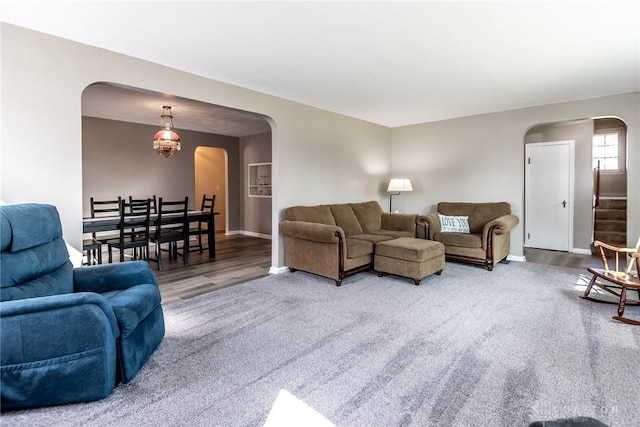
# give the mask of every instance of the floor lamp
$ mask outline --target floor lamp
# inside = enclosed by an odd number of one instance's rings
[[[389,212],[392,212],[392,199],[393,195],[398,195],[402,192],[413,191],[410,179],[395,178],[397,179],[391,179],[389,183],[387,191],[390,193],[390,199]]]

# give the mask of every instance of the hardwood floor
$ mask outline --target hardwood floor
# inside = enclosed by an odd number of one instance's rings
[[[181,257],[176,261],[163,260],[163,271],[155,271],[164,303],[188,298],[222,288],[268,275],[271,264],[271,240],[241,235],[216,235],[216,260],[210,260],[206,251],[202,253],[194,252],[189,253],[189,264],[184,266]],[[154,268],[156,263],[151,263]]]
[[[177,260],[169,260],[167,253],[163,252],[163,271],[157,271],[157,265],[154,261],[151,264],[159,283],[163,304],[189,298],[215,290],[261,277],[267,276],[271,265],[271,240],[241,235],[232,235],[216,234],[216,260],[209,259],[206,249],[202,254],[197,251],[189,253],[188,265],[183,265],[183,260],[179,256]],[[103,260],[107,260],[107,254],[103,252]],[[204,243],[205,247],[207,243],[205,235]]]
[[[580,268],[596,267],[601,268],[602,266],[602,261],[599,256],[578,254],[566,252],[531,248],[524,248],[524,255],[527,262],[550,265]]]

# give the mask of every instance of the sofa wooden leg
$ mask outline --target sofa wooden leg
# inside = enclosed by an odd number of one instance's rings
[[[421,282],[421,279],[414,279],[414,284],[415,286],[419,286]]]
[[[340,279],[335,281],[336,282],[336,286],[339,286],[337,287],[341,286],[342,280],[343,279]]]
[[[298,269],[292,268],[290,267],[289,269],[291,273],[295,273],[297,270]]]
[[[486,260],[485,264],[488,271],[492,271],[494,267],[493,261],[491,260]]]

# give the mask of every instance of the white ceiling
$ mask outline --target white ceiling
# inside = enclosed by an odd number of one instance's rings
[[[81,2],[2,0],[2,21],[136,57],[228,83],[392,127],[505,110],[631,92],[640,90],[640,2],[636,1],[473,1],[373,2],[353,1],[331,2],[267,2],[87,1]],[[149,102],[148,111],[138,105],[120,108],[130,117],[151,115],[150,124],[158,124],[162,101],[138,90],[135,96],[116,87],[98,88],[123,102]],[[189,104],[188,100],[178,100],[174,113],[177,129],[196,127],[211,118],[206,105]],[[266,122],[243,114],[236,125],[229,123],[225,134],[239,133],[245,119],[266,126]],[[91,105],[83,99],[83,113],[100,117],[99,105]]]

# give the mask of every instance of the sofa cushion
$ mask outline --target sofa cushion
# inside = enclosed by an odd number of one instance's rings
[[[335,224],[342,228],[346,236],[349,236],[362,233],[363,231],[354,212],[350,206],[346,204],[337,204],[335,205],[330,205],[330,209],[335,221]]]
[[[450,232],[446,233],[436,233],[433,239],[442,243],[446,246],[456,246],[470,248],[482,248],[482,238],[481,234],[459,233],[452,233]]]
[[[333,215],[328,205],[319,205],[317,206],[300,206],[290,207],[285,209],[285,218],[289,220],[324,224],[329,225],[336,225]]]
[[[369,255],[373,253],[373,243],[368,241],[355,239],[351,238],[346,238],[347,254],[347,258],[358,258],[364,256]]]
[[[377,230],[369,232],[368,234],[373,235],[380,235],[389,237],[393,238],[410,237],[415,237],[413,233],[408,231],[402,231],[390,230],[380,229],[382,230]]]
[[[372,243],[375,244],[393,239],[393,237],[384,235],[382,234],[367,234],[363,233],[363,234],[354,235],[350,236],[351,238],[356,239],[367,241]]]
[[[497,203],[487,203],[479,204],[475,207],[473,215],[474,227],[477,233],[482,232],[484,225],[493,220],[502,216],[511,214],[510,204],[505,202],[501,202]]]
[[[382,214],[382,209],[380,205],[377,201],[368,201],[370,202],[352,203],[350,205],[354,212],[364,233],[371,233],[371,232],[382,228],[381,220]]]

